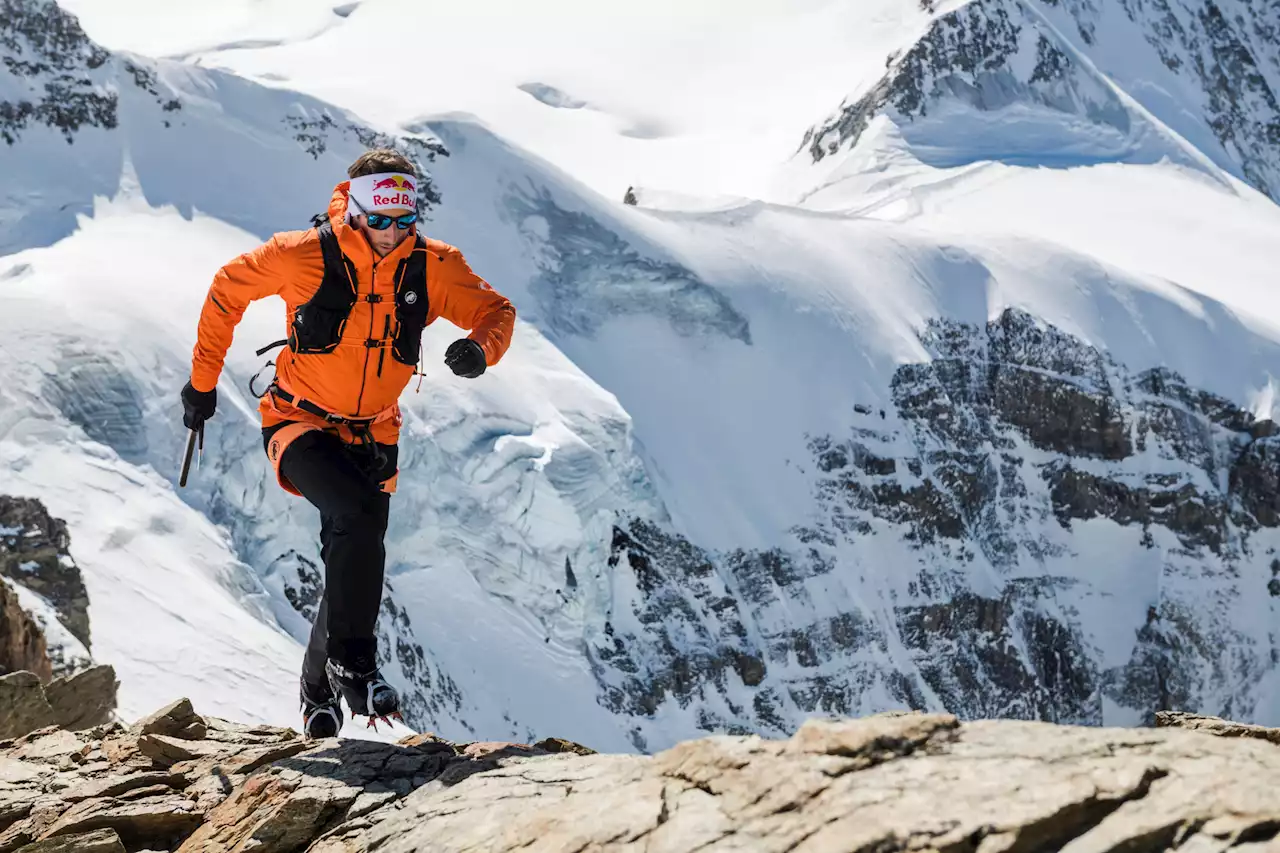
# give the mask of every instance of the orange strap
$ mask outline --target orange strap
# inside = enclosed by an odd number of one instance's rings
[[[302,436],[320,428],[312,424],[294,422],[282,427],[273,434],[267,448],[267,452],[280,486],[289,493],[302,497],[301,493],[290,483],[280,470],[280,462],[288,446]],[[388,494],[395,494],[398,478],[398,470],[379,484],[380,490]]]

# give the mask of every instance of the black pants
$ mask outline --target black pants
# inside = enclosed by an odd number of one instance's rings
[[[325,684],[324,663],[331,656],[349,666],[372,665],[376,650],[376,626],[381,600],[385,566],[384,538],[387,526],[390,495],[380,490],[380,483],[396,473],[398,446],[377,445],[382,457],[377,459],[368,447],[348,444],[332,433],[316,430],[300,436],[287,447],[280,461],[280,471],[321,514],[321,553],[325,568],[324,589],[303,661],[303,676],[311,685]],[[264,446],[269,444],[271,435],[285,424],[264,430]]]

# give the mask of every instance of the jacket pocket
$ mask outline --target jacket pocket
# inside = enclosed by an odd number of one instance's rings
[[[340,340],[350,312],[325,308],[312,302],[299,307],[295,314],[289,338],[290,348],[296,353],[327,353],[335,349]]]

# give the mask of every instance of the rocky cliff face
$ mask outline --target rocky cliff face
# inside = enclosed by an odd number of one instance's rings
[[[52,677],[52,668],[43,633],[33,617],[22,608],[16,592],[6,582],[0,582],[0,673],[22,670],[28,671],[47,680]]]
[[[451,743],[427,734],[389,744],[359,741],[304,741],[293,730],[244,725],[198,714],[182,699],[127,728],[117,724],[73,732],[49,727],[0,744],[0,853],[175,851],[357,853],[402,851],[727,850],[1025,851],[1036,850],[1272,850],[1280,819],[1280,758],[1275,731],[1204,718],[1162,717],[1163,729],[1099,729],[1001,721],[962,724],[949,715],[900,714],[809,721],[786,740],[725,736],[685,742],[654,756],[603,755],[569,741],[550,738],[537,744]]]
[[[1276,492],[1267,486],[1277,475],[1275,427],[1159,368],[1133,375],[1101,352],[1017,312],[1009,311],[984,329],[936,321],[925,341],[936,356],[929,365],[905,366],[894,379],[894,399],[919,452],[914,458],[884,461],[884,435],[854,435],[841,444],[816,441],[830,474],[823,486],[834,524],[817,528],[813,535],[836,537],[877,522],[909,520],[923,556],[932,552],[934,564],[985,562],[1009,581],[999,600],[964,591],[946,601],[897,608],[898,622],[926,681],[950,709],[972,707],[964,685],[994,674],[1005,701],[984,692],[980,714],[1098,722],[1103,697],[1147,714],[1158,708],[1191,708],[1211,694],[1226,695],[1230,712],[1250,714],[1254,696],[1235,687],[1234,672],[1259,678],[1274,666],[1271,647],[1257,647],[1255,634],[1221,615],[1247,600],[1272,593]],[[1152,551],[1160,591],[1125,666],[1098,668],[1066,602],[1080,579],[1054,575],[1055,558],[1079,559],[1081,545],[1061,536],[1103,518]],[[916,581],[920,598],[936,597],[950,583],[946,573],[925,572]],[[903,490],[886,469],[904,464],[917,483]],[[947,642],[950,624],[970,625],[958,647]],[[1217,578],[1206,585],[1214,606],[1205,606],[1206,586],[1193,582],[1207,573]]]
[[[856,714],[876,702],[954,713],[965,718],[1006,717],[1099,725],[1108,706],[1147,720],[1159,709],[1215,709],[1248,719],[1277,656],[1268,628],[1280,590],[1278,546],[1280,446],[1275,426],[1161,368],[1133,374],[1094,347],[1011,309],[984,328],[936,320],[922,338],[933,360],[901,367],[893,379],[894,412],[865,410],[864,425],[849,435],[810,437],[819,522],[796,530],[796,548],[713,555],[641,519],[616,529],[610,566],[635,592],[633,613],[615,614],[591,652],[610,708],[640,717],[653,714],[663,701],[703,708],[701,724],[708,730],[785,732],[797,713]],[[1097,558],[1091,536],[1145,556],[1116,565],[1112,576],[1154,591],[1145,622],[1117,640],[1090,610],[1113,596],[1107,575],[1079,569]],[[910,559],[885,572],[897,585],[866,592],[865,607],[813,618],[824,611],[818,592],[836,578],[857,578],[859,562],[885,540],[905,542]]]
[[[110,721],[116,707],[117,681],[110,665],[95,665],[88,653],[89,630],[87,594],[78,568],[69,553],[69,539],[64,521],[51,517],[39,501],[0,496],[0,737],[13,737],[47,725],[82,727]]]
[[[43,597],[53,606],[61,623],[87,649],[91,646],[87,593],[79,570],[69,551],[70,540],[65,523],[50,516],[37,500],[0,496],[0,575],[11,579]]]

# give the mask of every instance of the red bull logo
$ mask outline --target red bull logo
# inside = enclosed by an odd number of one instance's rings
[[[408,177],[392,176],[376,181],[372,187],[374,208],[398,207],[411,209],[416,207],[416,188],[413,182]]]

